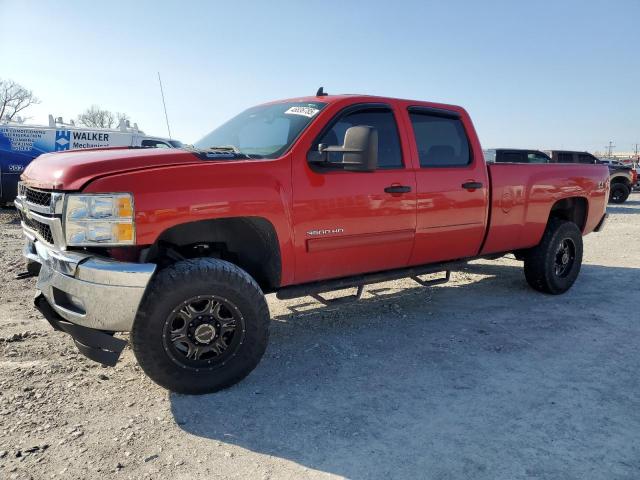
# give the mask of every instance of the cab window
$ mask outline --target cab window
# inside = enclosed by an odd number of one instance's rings
[[[529,152],[527,155],[527,163],[549,163],[549,158],[545,155],[542,154],[538,152]]]
[[[374,127],[378,134],[378,169],[387,169],[399,168],[403,166],[401,146],[396,122],[392,111],[388,108],[364,108],[346,113],[336,119],[328,131],[324,133],[316,143],[315,148],[319,143],[331,146],[343,145],[347,129],[354,126],[363,125]],[[328,161],[340,164],[342,152],[329,152]]]
[[[499,156],[499,163],[527,163],[524,152],[512,151],[508,151],[506,152],[502,152]]]
[[[471,163],[471,158],[469,144],[461,119],[454,117],[436,115],[416,110],[409,112],[418,151],[421,168],[438,167],[457,167],[466,166]]]
[[[594,157],[588,154],[578,154],[578,163],[591,164],[597,163],[597,159]]]

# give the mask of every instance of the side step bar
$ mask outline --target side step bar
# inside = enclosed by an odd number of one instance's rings
[[[450,280],[450,272],[461,269],[468,261],[456,261],[430,265],[411,267],[371,273],[336,279],[314,282],[282,288],[276,292],[276,297],[281,300],[292,299],[306,296],[310,296],[326,305],[358,300],[361,296],[365,285],[406,278],[410,278],[424,286],[431,286],[444,283]],[[348,288],[358,288],[357,294],[335,299],[324,299],[319,294]],[[444,272],[446,277],[427,281],[417,278],[421,275],[430,274]]]
[[[447,283],[450,279],[451,270],[445,270],[445,277],[429,280],[423,280],[416,276],[412,276],[411,279],[422,286],[427,287]]]
[[[319,302],[327,306],[333,306],[347,303],[351,303],[360,300],[362,295],[364,291],[364,284],[357,287],[356,295],[349,295],[333,299],[327,299],[321,296],[320,293],[313,293],[309,295]]]

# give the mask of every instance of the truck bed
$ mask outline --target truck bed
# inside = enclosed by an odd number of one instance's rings
[[[482,255],[532,247],[538,244],[544,232],[552,206],[557,202],[570,197],[578,197],[584,200],[583,218],[579,220],[584,234],[591,233],[601,219],[593,215],[588,215],[587,207],[589,203],[593,211],[605,211],[608,194],[608,182],[602,179],[608,178],[607,168],[601,165],[569,164],[525,164],[493,163],[487,165],[490,181],[490,211],[487,235],[481,251]]]

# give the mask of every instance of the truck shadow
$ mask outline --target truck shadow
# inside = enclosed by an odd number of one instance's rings
[[[600,420],[621,411],[632,412],[638,395],[603,396],[599,391],[630,388],[615,382],[638,384],[636,372],[640,365],[640,355],[633,346],[621,347],[625,338],[637,338],[640,328],[628,322],[630,307],[640,301],[639,269],[585,265],[573,290],[562,296],[543,295],[527,288],[520,266],[502,261],[498,264],[473,264],[453,277],[453,283],[429,289],[409,286],[402,291],[388,290],[385,283],[369,287],[374,294],[348,307],[305,309],[313,305],[305,300],[294,306],[297,312],[274,314],[269,348],[260,366],[241,383],[223,392],[202,396],[169,395],[176,424],[193,435],[297,463],[301,471],[305,468],[356,479],[385,478],[511,478],[530,475],[553,476],[565,472],[594,474],[594,470],[626,472],[621,464],[637,465],[632,450],[618,447],[635,443],[633,424],[625,431],[619,419]],[[598,450],[600,464],[581,462]],[[632,290],[602,288],[609,283],[630,286]],[[549,448],[548,442],[559,437],[562,443]]]

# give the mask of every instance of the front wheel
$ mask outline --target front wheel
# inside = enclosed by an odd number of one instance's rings
[[[555,294],[561,294],[567,291],[573,285],[580,271],[582,260],[583,250],[582,235],[577,225],[572,222],[556,219],[550,219],[540,244],[526,252],[524,258],[524,269],[525,277],[529,285],[536,290],[546,293]]]
[[[263,293],[251,276],[235,265],[218,259],[202,258],[181,261],[159,272],[150,283],[135,320],[131,334],[131,341],[134,353],[142,369],[155,382],[171,391],[190,394],[200,394],[214,392],[239,382],[257,366],[266,348],[268,340],[269,312]]]

